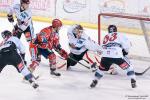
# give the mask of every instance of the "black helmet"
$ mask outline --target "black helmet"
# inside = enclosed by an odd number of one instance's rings
[[[11,36],[12,34],[10,31],[6,30],[2,32],[1,31],[1,35],[4,40],[5,38]]]
[[[109,25],[108,27],[108,31],[109,33],[116,32],[117,32],[117,27],[114,25]]]

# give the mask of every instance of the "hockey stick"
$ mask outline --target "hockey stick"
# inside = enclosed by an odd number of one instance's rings
[[[83,60],[87,63],[89,64],[90,62],[84,59],[81,60]]]
[[[75,59],[69,57],[70,59],[76,62],[89,69],[90,69],[90,67],[85,65],[80,62],[75,60]],[[66,65],[68,63],[65,63],[60,66],[56,68],[60,69]],[[89,64],[89,62],[87,60],[83,59],[81,60],[83,60],[87,63]],[[65,59],[59,56],[58,56],[60,59],[65,60]]]
[[[76,60],[69,56],[68,58],[75,62],[76,62],[85,67],[89,69],[90,69],[90,67],[85,65],[82,63]],[[65,59],[59,56],[58,55],[59,58],[65,60]]]
[[[68,58],[75,62],[79,63],[81,65],[89,69],[90,69],[90,67],[85,65],[82,63],[76,60],[71,57]]]
[[[39,79],[41,75],[38,75],[36,76],[32,73],[33,78],[36,80],[38,80]],[[67,64],[65,63],[57,67],[57,69],[61,69],[62,68]]]
[[[64,67],[67,63],[65,63],[57,67],[57,69],[60,69]]]
[[[95,65],[94,64],[90,66],[86,66],[86,65],[76,60],[69,56],[68,58],[74,61],[75,62],[76,62],[88,69],[92,69],[92,72],[94,72],[98,69],[96,67],[96,70],[94,66],[97,66],[98,67],[95,63]],[[81,60],[84,60],[88,65],[89,63],[90,62],[84,59]],[[64,64],[59,67],[61,68],[67,64],[65,62]],[[59,58],[65,60],[65,59],[59,56],[58,55]],[[59,69],[59,68],[58,67],[58,69]],[[93,70],[93,68],[94,68],[94,69]]]
[[[36,76],[32,73],[33,78],[36,80],[38,80],[39,79],[41,75],[38,75]],[[65,63],[57,67],[57,69],[61,69],[62,68],[67,64]]]
[[[147,68],[142,72],[135,72],[135,75],[140,76],[146,73],[150,68],[150,66]]]
[[[89,64],[90,62],[84,59],[81,59],[84,61]],[[60,59],[65,60],[65,59],[59,56],[58,56]]]

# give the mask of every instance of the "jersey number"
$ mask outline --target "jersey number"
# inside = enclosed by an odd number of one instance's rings
[[[114,34],[109,35],[111,36],[107,35],[105,36],[103,42],[103,44],[106,44],[107,42],[114,41],[116,38],[117,40],[117,33],[112,33]]]

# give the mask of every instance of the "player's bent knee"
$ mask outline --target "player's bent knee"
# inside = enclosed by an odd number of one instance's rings
[[[53,53],[49,55],[48,58],[50,60],[56,60],[56,55]]]

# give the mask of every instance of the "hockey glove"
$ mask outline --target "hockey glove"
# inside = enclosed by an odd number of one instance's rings
[[[19,25],[15,25],[14,27],[15,31],[19,32],[23,32],[22,31],[18,26]]]
[[[125,51],[125,49],[122,49],[123,56],[129,55],[127,54],[129,53]]]
[[[59,52],[60,55],[64,58],[65,58],[65,61],[68,57],[68,53],[64,50],[62,48]]]
[[[13,36],[16,36],[18,33],[22,33],[23,31],[16,25],[15,24],[13,31]]]
[[[9,15],[8,13],[7,18],[8,16],[8,21],[10,22],[14,22],[14,20],[13,15]]]

